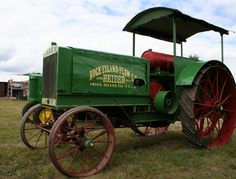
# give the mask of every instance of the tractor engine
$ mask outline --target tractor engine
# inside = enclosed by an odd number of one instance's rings
[[[150,71],[154,73],[152,74],[150,80],[150,98],[152,105],[153,108],[157,111],[162,113],[173,114],[176,110],[178,105],[177,104],[177,100],[175,94],[173,93],[174,89],[170,86],[167,85],[174,84],[174,80],[170,78],[170,79],[167,78],[168,74],[173,74],[174,68],[174,57],[175,56],[156,52],[151,51],[153,50],[148,50],[143,53],[141,57],[147,59],[150,63]],[[164,73],[166,75],[164,78],[160,75]],[[164,84],[167,84],[165,88]],[[168,83],[165,82],[169,81]]]

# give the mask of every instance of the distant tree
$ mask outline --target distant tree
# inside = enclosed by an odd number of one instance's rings
[[[191,55],[190,54],[189,58],[196,61],[199,61],[199,56],[195,54]]]

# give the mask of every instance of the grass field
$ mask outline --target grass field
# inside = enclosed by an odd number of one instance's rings
[[[142,178],[146,179],[165,178],[236,178],[236,136],[235,131],[231,140],[226,146],[212,150],[201,149],[193,147],[186,142],[185,138],[181,132],[181,127],[180,122],[170,126],[167,133],[160,136],[148,138],[136,136],[130,129],[116,129],[116,148],[112,159],[105,169],[96,175],[88,178],[96,179],[100,178],[105,179]],[[0,178],[6,178],[10,177],[15,178],[66,178],[54,168],[49,158],[47,150],[31,150],[24,146],[21,140],[19,132],[19,128],[21,116],[21,110],[27,101],[12,101],[0,99]]]

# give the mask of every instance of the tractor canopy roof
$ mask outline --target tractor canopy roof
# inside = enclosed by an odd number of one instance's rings
[[[182,13],[178,10],[164,7],[154,7],[156,8],[151,8],[143,11],[138,14],[131,19],[124,28],[123,31],[134,32],[132,33],[148,36],[162,40],[166,41],[173,42],[173,23],[175,23],[176,34],[176,42],[181,43],[186,41],[186,39],[197,33],[212,30],[218,32],[222,35],[224,34],[228,35],[229,31],[223,28],[214,25],[207,22],[203,20],[197,19]]]

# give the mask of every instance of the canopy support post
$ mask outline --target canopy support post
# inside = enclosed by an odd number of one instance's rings
[[[221,32],[220,36],[221,34],[221,60],[223,64],[224,62],[224,51],[223,47],[224,49],[223,44],[223,34]]]
[[[176,56],[176,25],[175,18],[173,15],[173,55]]]
[[[133,48],[132,51],[132,55],[135,56],[135,33],[133,33],[133,46],[132,44]]]
[[[183,43],[181,42],[180,46],[181,44],[181,57],[183,57]]]

